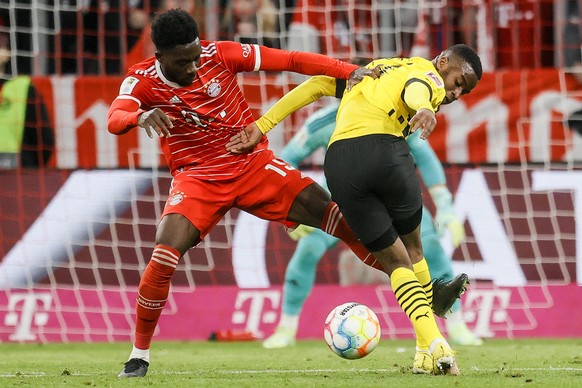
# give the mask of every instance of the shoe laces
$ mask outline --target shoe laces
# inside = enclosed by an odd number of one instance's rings
[[[125,367],[124,370],[127,374],[128,373],[134,372],[142,367],[146,367],[150,365],[149,364],[148,362],[142,359],[133,358],[125,363]]]

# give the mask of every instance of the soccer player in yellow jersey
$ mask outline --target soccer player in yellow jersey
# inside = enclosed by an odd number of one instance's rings
[[[329,189],[348,223],[362,243],[373,253],[375,259],[390,277],[391,285],[396,298],[413,325],[416,333],[417,349],[413,366],[414,373],[460,374],[454,353],[437,326],[430,304],[432,293],[431,276],[423,253],[420,235],[422,204],[421,189],[406,137],[417,130],[421,131],[420,137],[425,140],[436,127],[436,112],[441,104],[452,103],[475,88],[482,75],[481,61],[475,51],[465,45],[454,45],[444,51],[431,61],[421,58],[400,58],[375,60],[366,67],[378,69],[380,75],[376,80],[366,79],[344,93],[338,110],[337,123],[326,154],[324,169]],[[231,152],[247,152],[255,147],[263,134],[255,123],[231,139],[227,147]]]

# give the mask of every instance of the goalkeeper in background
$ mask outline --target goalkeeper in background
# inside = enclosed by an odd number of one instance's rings
[[[427,208],[423,207],[421,226],[421,235],[424,252],[433,279],[453,280],[454,276],[452,260],[441,247],[440,239],[446,228],[450,233],[451,241],[455,249],[465,239],[465,230],[454,211],[452,201],[452,196],[446,185],[446,177],[441,164],[428,142],[419,138],[420,133],[414,133],[407,140],[418,169],[436,207],[436,221]],[[301,311],[304,303],[311,291],[315,282],[316,266],[327,251],[335,247],[340,240],[318,229],[301,225],[289,235],[299,242],[286,269],[281,317],[276,332],[263,342],[263,347],[268,349],[288,347],[294,345]],[[279,157],[298,169],[303,160],[320,148],[326,149],[335,126],[335,121],[340,100],[333,102],[313,113],[280,153]],[[318,78],[310,78],[287,94],[266,112],[260,122],[264,124],[264,128],[271,129],[291,113],[299,108],[296,104],[303,105],[303,93],[319,82]],[[462,318],[461,303],[457,299],[445,322],[449,339],[456,345],[480,345],[484,342],[468,328]],[[322,90],[321,95],[329,96],[344,85],[343,80],[337,79],[335,89],[332,81]],[[371,270],[371,267],[363,266],[363,270]]]
[[[342,94],[345,88],[338,88],[334,78],[319,77],[320,82],[307,91],[303,99],[308,103],[324,95],[342,96],[336,127],[331,137],[325,159],[325,174],[331,193],[357,236],[374,256],[364,262],[387,273],[395,296],[414,328],[416,336],[416,351],[413,364],[413,373],[459,374],[455,354],[437,326],[433,313],[438,314],[433,302],[433,293],[439,289],[433,286],[430,272],[423,254],[420,231],[422,212],[422,193],[409,147],[405,139],[418,130],[422,139],[426,139],[434,129],[437,122],[435,114],[441,104],[452,103],[475,88],[482,76],[482,64],[476,52],[466,45],[455,45],[445,50],[431,61],[421,58],[387,58],[374,61],[367,67],[379,69],[379,77],[371,82],[366,80]],[[257,121],[232,138],[226,148],[234,152],[251,150],[268,128]]]

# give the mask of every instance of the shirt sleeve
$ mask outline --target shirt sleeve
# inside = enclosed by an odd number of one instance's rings
[[[317,100],[323,96],[335,96],[336,90],[336,79],[325,76],[317,76],[310,78],[295,88],[285,95],[262,116],[256,123],[261,132],[265,134],[292,113],[305,106]]]
[[[259,46],[260,52],[259,69],[269,71],[290,71],[307,75],[325,75],[336,78],[344,79],[348,79],[351,73],[360,66],[328,57],[320,54],[297,51],[287,51],[265,47],[266,46]]]
[[[133,99],[120,98],[118,97],[111,105],[108,111],[108,131],[113,134],[117,135],[121,135],[126,133],[137,125],[139,115],[145,111],[139,108],[139,104]]]
[[[125,78],[120,86],[119,94],[111,105],[108,111],[108,129],[110,133],[118,135],[125,134],[135,126],[136,128],[139,115],[145,111],[142,107],[143,98],[146,98],[149,87],[144,84],[143,79],[134,75],[130,75]]]
[[[360,66],[342,61],[320,54],[298,51],[287,51],[254,44],[242,44],[230,41],[220,41],[215,43],[224,66],[234,73],[259,70],[268,71],[288,71],[308,75],[325,75],[336,78],[344,79],[348,79],[352,72]]]
[[[412,109],[416,111],[423,109],[428,109],[435,113],[435,109],[431,103],[433,92],[432,94],[432,89],[426,81],[419,78],[411,78],[406,83],[403,98],[405,103]]]

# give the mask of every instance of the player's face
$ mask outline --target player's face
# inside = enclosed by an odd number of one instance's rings
[[[451,56],[451,57],[440,58],[438,62],[438,67],[439,73],[443,79],[446,94],[442,104],[449,104],[457,100],[463,95],[467,94],[478,84],[478,79],[475,73],[467,63],[458,57]]]
[[[195,78],[200,64],[201,48],[198,38],[196,41],[189,44],[177,46],[171,49],[156,52],[156,57],[160,63],[165,77],[169,80],[183,86],[187,86],[191,85]]]

